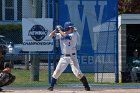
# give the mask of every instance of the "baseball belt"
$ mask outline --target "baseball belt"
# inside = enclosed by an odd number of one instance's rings
[[[69,57],[67,56],[75,55],[75,53],[71,53],[73,54],[61,54],[63,55]]]

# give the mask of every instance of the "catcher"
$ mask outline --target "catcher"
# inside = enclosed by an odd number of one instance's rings
[[[4,65],[4,59],[6,52],[6,47],[2,45],[0,45],[0,90],[1,92],[3,89],[1,87],[6,86],[14,82],[15,78],[16,77],[12,75],[11,72],[11,67],[9,63],[8,65],[8,63]]]

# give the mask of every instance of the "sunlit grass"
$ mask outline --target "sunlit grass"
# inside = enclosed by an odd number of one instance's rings
[[[39,81],[32,81],[31,78],[31,72],[30,70],[20,69],[14,69],[12,72],[12,74],[16,76],[16,79],[14,83],[9,86],[41,86],[48,85],[48,75],[47,70],[44,69],[39,71]],[[81,84],[81,82],[72,74],[74,73],[62,73],[62,74],[57,81],[58,81],[58,84]],[[85,74],[89,82],[89,83],[93,83],[94,82],[93,79],[93,74]]]
[[[16,78],[15,82],[10,85],[11,86],[16,86],[16,87],[20,86],[18,87],[23,86],[28,87],[32,86],[30,87],[35,86],[48,86],[48,75],[47,70],[43,69],[39,71],[39,81],[32,81],[31,78],[31,72],[30,70],[20,69],[14,69],[12,72],[12,74],[16,76]],[[82,84],[79,79],[76,78],[73,73],[62,73],[62,74],[57,81],[58,81],[57,84],[57,85],[66,84]],[[140,86],[140,83],[106,83],[94,82],[94,74],[90,73],[86,73],[85,76],[86,76],[89,83],[90,84],[106,84],[110,86],[119,86],[117,85],[122,86]]]

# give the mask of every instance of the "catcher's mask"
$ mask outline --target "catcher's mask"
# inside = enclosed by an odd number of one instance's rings
[[[70,28],[74,28],[74,24],[70,22],[65,22],[64,27],[64,31],[68,31]]]

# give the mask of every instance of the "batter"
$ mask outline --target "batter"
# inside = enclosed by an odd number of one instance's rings
[[[83,87],[84,86],[86,91],[90,91],[90,87],[89,86],[86,78],[82,72],[81,72],[78,61],[77,56],[76,47],[78,40],[79,35],[77,31],[75,29],[74,25],[70,22],[66,22],[64,25],[64,31],[62,31],[62,26],[58,25],[55,30],[50,33],[50,37],[54,37],[55,35],[56,39],[59,39],[60,41],[61,52],[62,54],[59,61],[57,66],[52,76],[52,80],[51,85],[48,89],[48,90],[53,91],[54,85],[54,83],[55,85],[58,78],[66,68],[68,65],[69,64],[70,64],[72,71],[77,78],[83,83]]]

